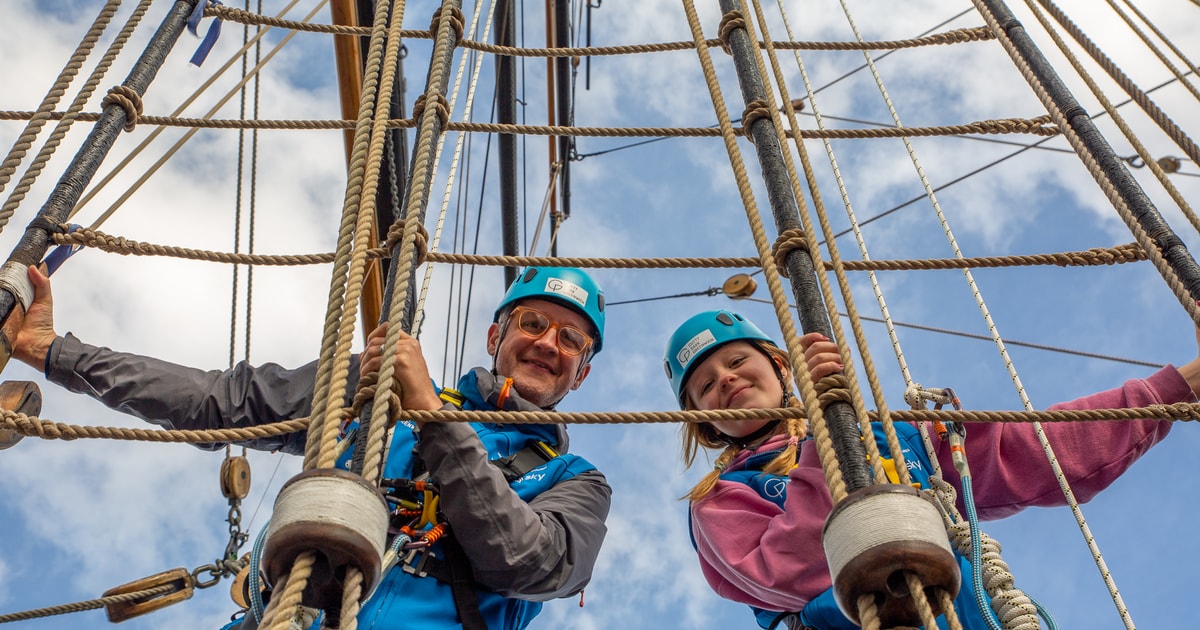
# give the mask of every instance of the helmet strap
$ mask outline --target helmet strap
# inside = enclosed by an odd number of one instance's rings
[[[766,356],[771,364],[780,385],[782,393],[780,407],[784,408],[789,407],[791,401],[793,397],[790,386],[784,378],[782,370],[775,357],[757,344],[753,344],[761,352]]]
[[[728,444],[745,450],[750,445],[767,436],[775,432],[782,420],[777,418],[765,424],[761,427],[748,435],[736,438],[726,435],[722,433],[722,440]]]

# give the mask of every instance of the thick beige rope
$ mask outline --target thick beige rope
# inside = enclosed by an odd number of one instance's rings
[[[166,584],[138,591],[78,602],[0,615],[0,624],[84,611],[103,608],[111,604],[135,601],[169,593],[176,589],[173,584]]]
[[[464,48],[506,56],[523,57],[603,56],[691,50],[697,46],[692,42],[677,42],[619,46],[593,47],[522,48],[496,45],[481,41],[463,40],[459,44]],[[780,47],[813,50],[850,50],[875,49],[886,50],[989,40],[994,37],[986,27],[958,29],[915,39],[872,42],[790,42]],[[217,17],[228,21],[250,25],[265,25],[300,31],[342,35],[370,35],[370,28],[325,24],[316,24],[268,17],[224,5],[210,5],[205,8],[205,15]],[[432,39],[432,31],[405,29],[400,31],[399,37],[417,39]],[[720,46],[720,40],[705,41],[709,47]]]
[[[684,7],[697,49],[707,87],[722,131],[722,137],[757,250],[762,261],[766,281],[784,338],[792,358],[794,378],[798,381],[802,404],[810,420],[822,468],[835,503],[846,495],[846,487],[829,437],[823,412],[818,403],[813,381],[805,363],[798,358],[804,355],[799,352],[796,332],[777,267],[769,252],[769,248],[758,210],[723,97],[706,41],[692,0],[684,0]]]
[[[44,125],[51,117],[52,111],[73,80],[121,4],[121,0],[108,0],[37,109],[29,119],[29,123],[18,138],[4,162],[0,166],[0,192],[4,189]],[[109,50],[93,71],[91,77],[76,97],[56,128],[0,211],[0,231],[4,228],[50,157],[73,122],[73,116],[81,110],[100,79],[111,65],[113,58],[122,48],[130,33],[145,11],[146,2],[141,3],[127,22],[126,26],[110,45]]]

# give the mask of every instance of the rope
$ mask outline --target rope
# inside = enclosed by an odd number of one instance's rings
[[[886,403],[876,379],[873,364],[861,326],[836,244],[828,240],[831,230],[818,185],[803,142],[797,137],[795,144],[813,201],[813,210],[827,239],[830,257],[852,328],[876,403],[884,422],[884,428],[902,480],[907,481],[907,469],[889,420]],[[793,130],[800,129],[795,116],[795,102],[788,92],[786,79],[767,25],[767,19],[760,3],[756,0],[753,4],[779,96],[785,107],[778,106],[771,91],[764,90],[777,139],[782,146],[787,146],[780,114],[785,113]],[[790,151],[781,151],[794,201],[800,206],[798,213],[802,228],[800,233],[791,233],[788,237],[806,239],[808,252],[820,251],[811,218],[808,213],[797,170]],[[844,347],[838,346],[844,367],[845,385],[849,391],[849,403],[858,422],[859,435],[871,435],[873,430],[868,419],[866,406],[860,391],[852,358]],[[834,339],[846,340],[837,311],[833,289],[826,274],[815,274]],[[882,460],[875,440],[861,440],[874,479],[886,479],[882,466]],[[754,55],[759,75],[765,79],[768,73],[761,56]],[[749,21],[745,28],[752,42],[756,41],[755,29]],[[804,355],[797,346],[788,346],[794,357]]]
[[[817,404],[814,386],[806,364],[796,361],[801,354],[794,351],[798,346],[790,312],[786,310],[786,302],[777,268],[770,256],[761,224],[758,220],[758,210],[748,180],[721,92],[693,2],[685,0],[684,7],[697,49],[706,83],[719,123],[726,151],[737,182],[739,193],[764,267],[766,280],[779,322],[784,334],[784,339],[793,359],[793,372],[799,383],[801,399],[808,417],[812,420],[815,441],[825,477],[835,503],[846,495],[846,489],[827,429],[826,421],[822,410]]]
[[[69,107],[54,130],[0,210],[0,231],[5,227],[75,120],[74,116],[80,112],[147,9],[149,2],[144,0],[135,9]],[[119,6],[121,0],[110,0],[105,5],[36,112],[32,112],[27,126],[12,148],[8,157],[0,167],[0,191],[4,188],[46,121],[54,117],[51,111],[72,80]]]
[[[337,422],[333,421],[332,402],[330,394],[334,359],[348,361],[348,357],[336,357],[335,339],[346,291],[345,279],[350,261],[355,215],[362,192],[361,183],[366,165],[366,156],[370,126],[384,46],[384,30],[387,25],[389,2],[377,3],[364,71],[358,114],[352,145],[350,163],[341,219],[339,226],[335,258],[314,392],[313,414],[314,424],[309,430],[303,464],[305,470],[316,466],[322,444],[331,444],[336,440]],[[345,387],[343,379],[342,389],[333,388],[338,398]]]
[[[1135,243],[1105,248],[1099,247],[1081,251],[1055,253],[942,259],[843,261],[843,268],[848,271],[874,271],[933,270],[1027,266],[1098,266],[1130,263],[1147,260],[1146,255]],[[265,266],[280,266],[326,264],[334,260],[334,253],[268,255],[222,252],[148,243],[111,235],[91,228],[81,228],[71,233],[53,232],[50,238],[57,244],[85,246],[120,255],[161,256],[211,262]],[[504,256],[427,252],[418,256],[424,262],[462,264],[478,266],[568,266],[586,268],[648,269],[665,268],[735,268],[760,267],[757,258],[702,258],[680,257],[654,258],[603,258]],[[807,249],[807,243],[790,233],[776,241],[776,263],[794,248]],[[383,258],[404,233],[400,230],[389,232],[385,247],[367,249],[368,257]],[[424,249],[423,228],[419,228],[415,248]],[[833,270],[833,262],[823,261],[823,268]]]
[[[1153,42],[1113,0],[1107,0],[1108,4],[1139,37],[1143,42],[1172,73],[1184,88],[1188,90],[1196,99],[1200,101],[1200,91],[1186,78],[1186,74],[1179,70]],[[1168,39],[1164,35],[1141,11],[1128,0],[1124,0],[1126,4],[1187,66],[1191,73],[1196,73],[1199,69]]]
[[[1050,0],[1037,0],[1042,6],[1059,24],[1089,55],[1143,110],[1176,144],[1195,164],[1200,165],[1200,149],[1157,105],[1146,93],[1142,90],[1106,55]],[[1151,46],[1152,50],[1158,51]],[[1159,58],[1163,59],[1160,53]]]
[[[700,422],[806,418],[803,408],[777,409],[634,412],[564,412],[440,411],[404,410],[400,417],[409,420],[427,422],[487,422],[511,424],[615,424]],[[191,430],[165,430],[86,426],[65,424],[0,409],[0,428],[13,431],[25,436],[47,439],[108,439],[145,442],[202,444],[250,441],[308,429],[309,417],[237,429]],[[1002,423],[1114,421],[1148,419],[1183,421],[1200,421],[1200,403],[1178,403],[1137,408],[1117,409],[1036,411],[973,410],[954,411],[940,410],[897,410],[889,412],[894,422],[920,422],[938,420],[961,422]],[[868,412],[870,421],[879,421],[878,412]]]
[[[453,189],[459,170],[459,164],[468,134],[458,134],[451,160],[436,224],[433,241],[435,247],[440,243]],[[424,307],[432,281],[433,265],[426,266],[419,293],[411,333],[415,336],[419,336],[424,317]],[[475,61],[471,74],[462,116],[463,123],[470,120],[474,109],[476,88],[482,69],[483,55],[474,55]],[[469,55],[462,55],[449,101],[457,102]],[[422,262],[429,259],[426,251],[427,235],[425,229],[421,226],[417,246],[422,252],[418,257]],[[496,4],[491,2],[482,31],[485,34],[491,31]],[[479,35],[479,12],[474,12],[470,32]],[[440,163],[443,146],[440,142],[433,160],[435,164]],[[389,251],[395,246],[390,241],[390,230],[388,246]]]
[[[412,319],[406,319],[410,286],[414,279],[415,251],[436,168],[435,159],[440,156],[440,148],[444,138],[442,131],[448,119],[448,112],[436,112],[426,107],[421,115],[413,158],[406,207],[408,211],[402,239],[396,255],[387,320],[389,325],[382,349],[382,356],[394,356],[401,329],[412,327]],[[456,0],[445,0],[432,17],[436,33],[423,102],[445,103],[453,52],[464,31],[461,8]],[[366,450],[363,460],[363,470],[368,479],[375,478],[382,467],[387,429],[387,397],[377,395],[365,440]],[[379,388],[386,390],[393,389],[394,362],[384,361],[379,377]]]
[[[234,429],[192,430],[164,430],[118,427],[100,427],[71,425],[46,420],[7,410],[0,410],[0,426],[26,436],[48,439],[72,440],[77,439],[107,439],[167,443],[188,443],[192,444],[242,442],[287,434],[305,430],[310,422],[307,418],[288,420]]]
[[[618,46],[588,47],[522,48],[497,45],[482,41],[462,40],[456,44],[471,50],[515,57],[554,57],[605,56],[691,50],[696,48],[695,42],[676,42]],[[990,40],[993,36],[986,26],[954,30],[917,39],[872,42],[787,42],[786,47],[791,49],[835,51],[839,50],[888,49],[909,48]],[[224,5],[210,5],[205,8],[205,15],[248,25],[265,25],[301,31],[339,35],[371,35],[371,28],[299,22],[267,17]],[[418,39],[432,39],[431,30],[403,29],[398,35],[403,38]],[[719,40],[705,40],[707,46],[720,46]]]
[[[909,593],[913,600],[919,616],[924,627],[931,628],[937,625],[936,616],[933,611],[920,578],[915,574],[911,572],[905,571],[904,576]]]
[[[365,250],[370,242],[374,226],[375,186],[386,140],[380,120],[386,118],[394,79],[397,72],[400,46],[399,27],[403,20],[403,2],[377,3],[364,71],[358,118],[354,136],[327,311],[312,407],[314,422],[307,435],[303,469],[332,468],[338,453],[338,436],[341,392],[345,391],[349,375],[349,353],[367,261]],[[286,573],[286,589],[278,600],[273,599],[267,609],[263,625],[268,630],[283,630],[287,622],[284,613],[298,607],[311,574],[315,550],[301,552]],[[343,601],[353,589],[352,581],[343,583]],[[347,630],[355,630],[357,619],[342,619]],[[364,471],[367,483],[374,481],[369,471]],[[363,188],[371,192],[363,203]],[[388,95],[376,104],[377,94]],[[390,384],[385,370],[383,385]]]
[[[1125,0],[1126,5],[1158,36],[1179,59],[1183,61],[1192,75],[1200,74],[1200,69],[1153,23],[1136,7],[1129,0]],[[1164,59],[1164,64],[1168,65],[1176,74],[1176,78],[1200,101],[1200,91],[1186,79],[1186,75],[1180,74],[1175,70],[1174,66]],[[1111,6],[1124,18],[1129,25],[1141,35],[1140,30],[1136,28],[1123,12],[1109,1]],[[1147,38],[1142,36],[1147,45],[1153,47]]]
[[[0,615],[0,624],[97,609],[106,607],[111,604],[135,601],[169,593],[175,590],[175,586],[171,584],[166,584],[147,589],[68,604],[54,606]]]
[[[165,129],[157,127],[83,196],[71,212],[71,218],[76,215],[146,149]],[[197,132],[192,130],[177,140],[166,153],[133,184],[127,187],[115,202],[93,222],[92,227],[98,227],[144,184],[150,177]],[[252,46],[266,34],[265,30],[252,38],[208,79],[200,86],[173,112],[173,116],[181,113],[213,84]],[[292,33],[284,37],[239,83],[235,85],[205,114],[206,119],[214,114],[235,95],[239,93],[243,85],[261,69],[292,37]],[[322,0],[305,19],[311,19],[327,0]],[[300,0],[292,0],[282,11],[287,12]],[[146,125],[149,117],[139,116],[139,121]],[[80,120],[86,119],[81,115]]]
[[[804,136],[810,138],[849,139],[882,139],[886,138],[952,136],[972,134],[994,135],[1018,133],[1046,137],[1059,135],[1059,130],[1042,119],[1007,118],[984,120],[961,124],[924,127],[805,130]],[[601,137],[718,137],[721,130],[711,127],[584,127],[564,125],[536,125],[466,122],[444,122],[446,131],[485,133],[501,133],[517,135]],[[345,130],[354,128],[354,122],[347,120],[294,120],[193,118],[169,116],[139,116],[138,121],[145,125],[207,129],[312,130]],[[35,116],[35,111],[0,111],[0,120],[29,120]],[[385,123],[388,128],[415,128],[416,118],[404,119],[390,119]],[[80,113],[74,118],[82,122],[99,120],[99,113]],[[64,118],[67,114],[51,111],[47,116],[52,119]],[[740,134],[745,134],[745,125],[734,129]]]
[[[1066,127],[1065,117],[1022,55],[1016,50],[1016,46],[990,9],[982,0],[972,1],[988,23],[998,34],[998,40],[1049,112],[1098,184],[1154,263],[1166,283],[1170,286],[1193,320],[1200,318],[1195,304],[1172,269],[1167,265],[1158,249],[1150,240],[1121,195],[1116,190],[1108,175],[1097,162],[1096,158],[1072,128]],[[1078,505],[1065,479],[1040,426],[1035,424],[1036,431],[1083,536],[1125,627],[1132,630],[1135,626]],[[1046,25],[1045,16],[1031,2],[1027,4],[1042,24]],[[1052,29],[1046,28],[1061,49],[1065,51],[1065,45]],[[1032,407],[1021,388],[1018,391],[1027,410]],[[1115,115],[1115,110],[1108,108],[1107,100],[1099,96],[1110,113]],[[1079,67],[1068,50],[1067,55],[1073,66]]]
[[[1200,165],[1200,150],[1154,103],[1147,94],[1139,89],[1102,53],[1093,44],[1053,3],[1040,0],[1057,20],[1089,53],[1130,96],[1191,159],[1195,164]],[[1057,34],[1051,28],[1044,15],[1031,4],[1031,9],[1079,75],[1085,82],[1122,133],[1130,142],[1136,151],[1146,162],[1152,172],[1195,229],[1200,230],[1200,219],[1183,196],[1175,187],[1160,164],[1154,159],[1099,87]]]

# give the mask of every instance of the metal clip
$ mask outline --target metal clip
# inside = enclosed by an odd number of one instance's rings
[[[425,570],[425,565],[428,558],[427,548],[422,547],[418,548],[410,549],[404,557],[401,566],[402,570],[417,577],[425,577],[427,574]]]

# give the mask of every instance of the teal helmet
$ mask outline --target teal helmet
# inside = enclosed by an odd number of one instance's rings
[[[567,267],[527,267],[512,283],[495,311],[493,321],[497,321],[505,308],[520,300],[532,298],[543,299],[558,303],[582,314],[593,326],[595,333],[593,356],[601,350],[603,343],[605,316],[605,302],[602,288],[582,269]]]
[[[739,340],[758,340],[777,347],[775,342],[753,323],[736,313],[726,310],[713,310],[694,315],[677,328],[668,341],[664,358],[665,371],[682,409],[685,405],[683,389],[690,374],[709,354],[726,343]]]

